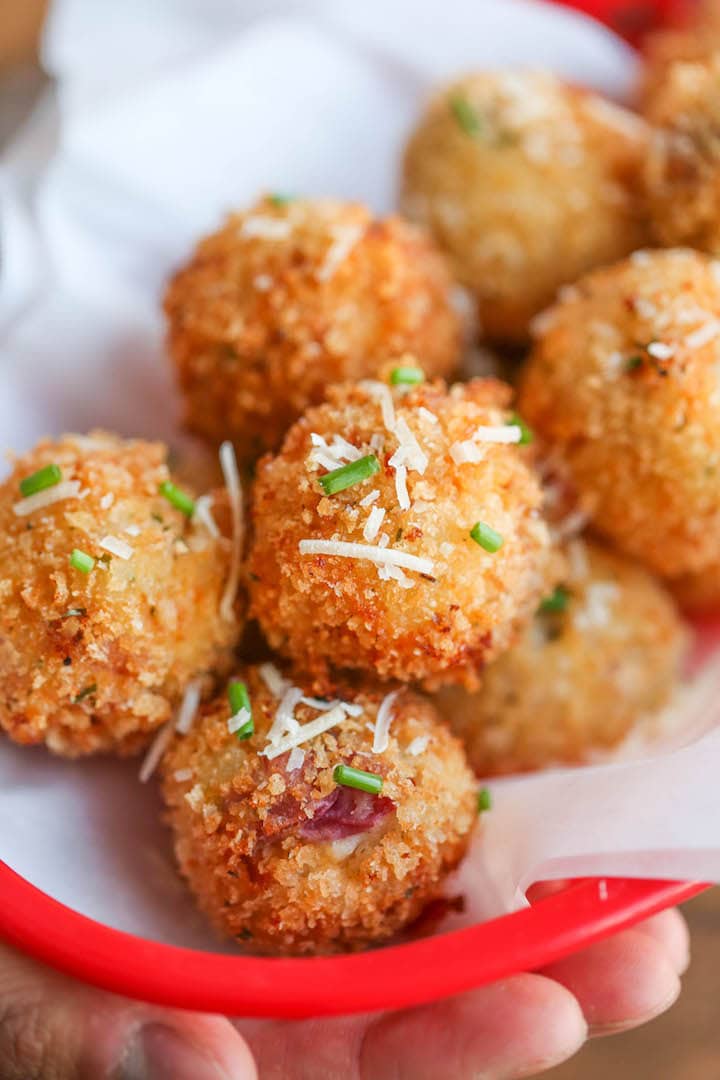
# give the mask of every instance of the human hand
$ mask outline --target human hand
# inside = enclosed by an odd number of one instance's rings
[[[687,928],[678,911],[668,911],[534,974],[522,974],[445,1001],[400,1012],[319,1021],[237,1021],[159,1008],[134,1002],[81,985],[3,947],[0,951],[0,1080],[257,1080],[425,1080],[431,1078],[514,1080],[536,1074],[574,1055],[588,1036],[616,1032],[642,1024],[668,1008],[677,998],[689,954]]]

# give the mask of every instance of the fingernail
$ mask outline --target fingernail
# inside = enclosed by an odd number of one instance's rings
[[[184,1038],[172,1028],[161,1024],[150,1024],[142,1028],[137,1042],[124,1059],[120,1072],[120,1080],[232,1080],[214,1056],[210,1056],[197,1046]]]

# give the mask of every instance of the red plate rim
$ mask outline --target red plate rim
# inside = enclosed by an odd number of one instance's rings
[[[41,961],[83,981],[121,995],[171,1007],[249,1017],[301,1018],[348,1014],[414,1006],[472,989],[520,971],[534,970],[695,895],[709,886],[701,884],[612,878],[579,880],[522,911],[460,930],[361,954],[299,959],[229,956],[167,945],[110,928],[61,904],[0,862],[0,934],[9,943]]]

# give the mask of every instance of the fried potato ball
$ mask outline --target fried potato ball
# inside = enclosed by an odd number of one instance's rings
[[[420,357],[429,374],[453,374],[460,360],[462,323],[453,303],[453,287],[446,263],[421,230],[397,217],[376,220],[363,205],[326,200],[282,199],[270,196],[243,213],[233,214],[219,231],[201,240],[189,263],[172,278],[165,297],[169,346],[185,401],[187,427],[214,443],[232,438],[240,456],[250,461],[265,450],[277,448],[290,425],[309,405],[322,401],[327,385],[375,375],[385,361],[412,351]]]
[[[330,669],[359,669],[387,679],[451,682],[475,679],[475,669],[505,649],[534,610],[544,590],[549,545],[547,528],[540,515],[541,489],[519,447],[502,440],[520,435],[507,410],[511,390],[490,378],[447,388],[441,383],[394,389],[378,382],[336,387],[325,404],[312,409],[292,427],[279,453],[260,462],[253,494],[250,581],[252,609],[271,645],[321,682]],[[350,485],[336,492],[334,483],[350,472]]]
[[[95,431],[89,436],[67,435],[56,441],[45,440],[15,461],[12,473],[0,486],[0,725],[17,743],[44,744],[54,752],[70,757],[105,751],[127,754],[141,749],[150,733],[170,717],[190,679],[226,670],[232,662],[232,648],[242,629],[236,612],[219,612],[230,564],[230,542],[189,518],[158,491],[161,485],[171,481],[162,444],[123,439]],[[218,527],[228,515],[224,492],[217,496],[215,509]],[[52,484],[25,497],[23,492],[43,484],[43,477]]]
[[[593,267],[617,259],[646,242],[634,183],[647,144],[647,130],[641,119],[595,95],[568,86],[547,73],[508,71],[470,74],[436,94],[410,140],[405,154],[401,204],[408,216],[429,226],[440,247],[450,254],[458,279],[475,294],[481,326],[491,340],[524,342],[531,317],[552,301],[558,288]]]
[[[519,391],[520,409],[526,418],[566,462],[575,486],[598,531],[659,574],[670,577],[697,571],[717,561],[720,539],[720,265],[705,255],[687,250],[639,252],[615,266],[591,273],[536,322],[537,338]]]
[[[434,701],[465,746],[472,766],[482,776],[533,770],[559,763],[581,763],[595,752],[612,748],[641,722],[647,722],[669,699],[678,681],[686,644],[686,633],[667,591],[636,563],[577,539],[568,546],[567,571],[562,585],[547,597],[520,643],[485,670],[480,691],[471,694],[459,688],[443,689]]]
[[[646,159],[643,176],[649,220],[653,238],[662,246],[686,245],[713,253],[720,251],[720,50],[705,62],[674,64],[669,68],[666,79],[655,95],[648,115],[658,127]]]
[[[462,858],[477,811],[475,783],[460,744],[440,722],[433,705],[405,688],[386,698],[384,690],[334,688],[348,709],[300,696],[311,684],[292,687],[271,664],[243,671],[255,733],[245,742],[227,729],[231,710],[223,697],[205,707],[188,737],[178,738],[163,761],[163,786],[179,864],[200,906],[220,931],[259,952],[286,954],[323,953],[357,949],[385,940],[416,919],[428,902],[440,896],[444,877]],[[304,726],[323,721],[334,725],[288,753],[279,735],[268,737],[288,692],[295,706],[294,719]],[[378,794],[338,784],[336,766],[360,770],[382,782]],[[391,717],[386,748],[374,749],[374,728],[381,708]]]

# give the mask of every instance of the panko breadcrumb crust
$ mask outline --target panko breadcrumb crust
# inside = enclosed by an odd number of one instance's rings
[[[532,614],[547,585],[549,538],[540,510],[542,493],[518,446],[482,443],[480,463],[456,464],[449,452],[456,442],[471,439],[479,425],[506,425],[511,390],[491,378],[448,388],[439,382],[393,393],[396,420],[404,420],[429,459],[424,475],[408,470],[409,510],[400,510],[391,458],[399,445],[398,436],[386,430],[376,392],[380,384],[347,385],[330,390],[328,402],[309,411],[289,432],[280,452],[260,461],[252,497],[252,538],[249,567],[252,613],[259,621],[271,645],[322,684],[332,669],[359,669],[385,679],[436,683],[477,680],[477,669],[508,646]],[[316,538],[364,543],[364,531],[373,507],[386,512],[373,544],[431,560],[432,572],[403,571],[404,583],[381,579],[378,567],[369,561],[334,556],[300,554],[300,540]],[[310,458],[313,433],[329,439],[339,433],[365,455],[376,449],[381,471],[337,495],[325,496],[318,481],[325,471]],[[504,542],[498,552],[487,552],[469,534],[479,520],[501,533]],[[359,505],[368,496],[375,499],[371,506]]]
[[[446,263],[421,230],[397,217],[377,219],[361,204],[299,199],[281,202],[267,196],[246,212],[233,214],[219,231],[201,240],[189,263],[172,278],[165,296],[169,348],[184,397],[186,426],[214,443],[232,438],[240,457],[250,460],[279,445],[290,424],[310,405],[323,400],[327,385],[374,375],[389,359],[416,352],[429,374],[448,376],[456,371],[460,358],[462,324],[453,304],[453,286]]]
[[[539,613],[519,643],[485,670],[480,691],[470,694],[458,688],[445,689],[434,701],[464,744],[471,764],[480,776],[528,771],[563,763],[576,765],[592,758],[593,753],[614,747],[641,722],[651,731],[652,717],[668,702],[678,682],[687,644],[687,634],[667,591],[638,564],[596,546],[576,539],[568,547],[563,585],[568,600],[563,611]]]
[[[661,246],[686,245],[713,253],[720,252],[720,49],[704,62],[672,64],[669,68],[665,79],[648,105],[647,116],[657,128],[645,164],[643,178],[646,204],[653,238]]]
[[[228,732],[229,707],[224,697],[204,707],[189,735],[175,740],[163,762],[163,787],[179,865],[202,909],[220,932],[258,952],[282,954],[324,953],[357,949],[384,941],[412,922],[429,902],[440,895],[444,878],[464,854],[476,814],[475,782],[460,745],[440,721],[432,704],[403,688],[393,703],[388,749],[375,755],[372,729],[384,690],[336,688],[340,698],[363,706],[362,714],[305,743],[303,766],[288,772],[288,753],[271,760],[261,755],[278,703],[254,667],[240,673],[247,685],[255,724],[255,736],[244,742]],[[386,814],[369,830],[338,841],[305,839],[299,832],[322,810],[322,802],[336,787],[332,769],[342,763],[382,776]],[[317,711],[301,703],[294,714],[302,724],[318,717]]]
[[[720,50],[720,8],[715,0],[696,0],[683,6],[683,14],[689,16],[681,22],[648,35],[642,43],[643,60],[639,95],[641,108],[645,111],[651,111],[658,96],[664,93],[670,70],[678,62],[706,61],[713,52]]]
[[[189,679],[229,669],[242,620],[223,621],[218,609],[228,574],[230,542],[193,523],[158,493],[159,485],[170,478],[163,444],[121,439],[99,431],[86,436],[66,435],[56,441],[45,440],[16,460],[11,474],[0,487],[0,725],[17,743],[45,743],[50,750],[69,757],[105,751],[127,754],[140,750],[155,729],[169,718]],[[18,481],[53,462],[61,467],[64,481],[78,481],[81,495],[18,517],[12,507],[21,500]],[[88,575],[72,567],[68,559],[76,547],[98,561]],[[132,555],[125,560],[101,547],[107,535],[129,546]],[[220,525],[228,515],[223,492],[216,495],[215,510]]]
[[[530,318],[552,301],[558,288],[594,267],[618,259],[647,241],[636,184],[647,144],[648,130],[642,119],[586,91],[566,85],[548,73],[532,71],[500,71],[469,74],[436,93],[406,147],[400,204],[409,217],[428,226],[440,247],[450,255],[458,279],[475,294],[482,329],[491,340],[525,342]]]
[[[720,540],[720,264],[702,254],[680,250],[638,252],[625,261],[587,276],[536,321],[537,338],[520,386],[519,397],[521,412],[566,462],[583,503],[591,510],[594,527],[611,541],[662,576],[672,577],[700,571],[717,562]]]

